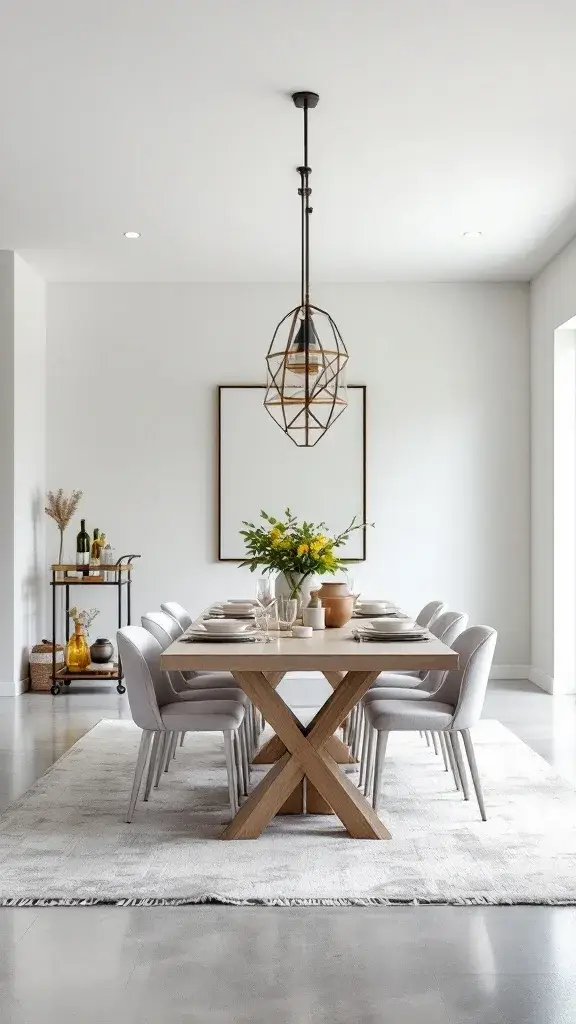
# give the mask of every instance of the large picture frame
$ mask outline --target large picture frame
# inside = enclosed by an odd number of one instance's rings
[[[218,560],[224,562],[241,562],[244,556],[242,539],[239,534],[243,520],[257,521],[261,509],[280,517],[287,505],[298,518],[310,521],[325,521],[331,533],[342,532],[354,515],[365,522],[367,517],[366,478],[366,385],[348,385],[348,407],[314,448],[296,447],[267,414],[263,404],[265,385],[218,385],[218,486],[217,490]],[[352,534],[347,545],[340,553],[347,561],[357,562],[366,560],[366,528]]]

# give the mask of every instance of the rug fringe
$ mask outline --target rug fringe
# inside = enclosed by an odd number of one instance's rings
[[[312,898],[246,898],[242,899],[214,894],[207,894],[198,896],[177,898],[62,898],[58,897],[38,898],[0,898],[0,907],[6,908],[35,907],[83,907],[102,906],[133,907],[186,906],[208,905],[282,907],[371,907],[394,906],[556,906],[561,907],[576,906],[576,898],[546,899],[526,899],[508,900],[493,898],[487,895],[469,898],[437,899],[428,898],[418,899],[372,897]]]

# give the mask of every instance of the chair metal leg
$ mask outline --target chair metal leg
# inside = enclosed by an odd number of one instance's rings
[[[363,727],[362,744],[360,760],[359,782],[358,783],[360,789],[365,782],[367,771],[367,766],[368,762],[367,757],[368,751],[369,731],[369,727],[366,719],[364,719]]]
[[[367,721],[365,727],[369,734],[368,740],[367,757],[367,763],[365,773],[365,781],[364,792],[365,796],[369,796],[373,774],[373,755],[375,743],[375,735],[376,731]]]
[[[166,755],[170,737],[170,732],[164,731],[161,736],[160,748],[157,760],[156,778],[155,779],[154,788],[158,788],[166,759]]]
[[[358,708],[358,719],[356,727],[356,731],[352,749],[353,758],[357,759],[360,755],[365,734],[366,718],[364,705],[361,702]]]
[[[464,800],[468,801],[470,798],[470,792],[468,783],[468,779],[463,759],[459,741],[459,737],[457,732],[447,734],[452,745],[462,785]]]
[[[381,779],[383,771],[385,756],[389,733],[386,731],[379,731],[377,739],[375,757],[374,776],[372,794],[372,806],[376,812],[381,785]]]
[[[164,768],[164,772],[167,773],[169,769],[170,763],[174,756],[175,751],[178,737],[178,733],[173,731],[170,734],[170,738],[167,744],[166,756],[165,761]]]
[[[126,818],[126,823],[131,823],[146,763],[149,750],[153,735],[152,731],[147,730],[143,730],[140,742],[133,783],[128,810]]]
[[[228,784],[229,797],[231,812],[231,816],[234,817],[238,810],[236,781],[234,763],[233,734],[230,730],[223,733]]]
[[[236,772],[236,780],[238,800],[238,804],[239,806],[245,788],[244,775],[244,768],[238,730],[236,730],[233,735],[234,757]]]
[[[247,797],[249,790],[250,775],[249,752],[249,735],[248,722],[245,716],[240,728],[239,733],[240,745],[242,761],[244,785],[243,794]]]
[[[361,704],[358,704],[353,710],[351,717],[351,725],[348,743],[351,751],[353,753],[356,747],[357,737],[359,727],[361,711]]]
[[[455,761],[453,749],[449,739],[448,735],[445,735],[446,749],[455,784],[457,790],[461,792],[461,784],[458,769]]]
[[[439,755],[439,749],[437,736],[435,732],[432,732],[431,736],[433,745],[434,751],[437,756]]]
[[[254,705],[251,702],[249,712],[249,717],[247,727],[247,734],[249,742],[249,756],[252,757],[258,746],[259,738],[257,715]]]
[[[462,735],[465,749],[469,765],[476,796],[481,815],[483,821],[487,820],[486,812],[479,773],[478,770],[472,741],[469,730],[463,730]]]
[[[184,744],[184,741],[186,733],[184,732],[183,731],[180,735],[180,742],[179,744],[181,748]]]
[[[443,759],[445,769],[446,773],[450,771],[450,766],[446,749],[446,735],[442,732],[438,732],[438,738]]]
[[[154,778],[154,774],[156,766],[159,746],[162,734],[159,730],[154,732],[152,745],[149,762],[144,794],[143,798],[145,802],[149,800],[151,790]]]
[[[431,744],[430,734],[429,731],[425,731],[424,734],[427,746],[430,746]]]

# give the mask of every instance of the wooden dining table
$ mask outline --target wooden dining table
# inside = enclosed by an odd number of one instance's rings
[[[335,734],[382,671],[446,669],[457,667],[458,658],[455,652],[433,636],[423,641],[357,642],[352,635],[353,622],[342,628],[315,631],[312,637],[299,639],[282,633],[272,633],[269,642],[209,642],[191,643],[182,638],[173,642],[161,655],[161,667],[167,671],[206,670],[229,672],[274,730],[275,736],[255,760],[274,764],[252,791],[220,836],[224,840],[258,838],[273,817],[286,805],[303,810],[298,797],[306,780],[307,793],[316,795],[316,805],[337,815],[351,837],[361,839],[390,839],[390,834],[385,825],[339,763],[351,760],[348,749]],[[303,725],[278,691],[278,686],[286,672],[320,671],[332,687],[332,693],[307,726]]]

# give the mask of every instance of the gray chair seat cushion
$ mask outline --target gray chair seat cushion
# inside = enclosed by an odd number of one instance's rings
[[[162,721],[166,729],[178,732],[190,730],[195,731],[229,731],[236,730],[242,722],[244,715],[244,706],[236,701],[222,700],[204,700],[206,701],[179,702],[165,705],[159,709]]]
[[[417,685],[417,681],[422,678],[418,671],[413,671],[405,670],[400,672],[382,672],[378,677],[371,685],[370,689],[382,688],[387,686],[398,687],[413,687]]]
[[[237,686],[236,682],[232,674],[228,672],[215,672],[202,670],[192,674],[190,678],[185,678],[191,689],[200,688],[212,688],[221,687],[228,688]]]
[[[370,689],[363,699],[365,705],[378,700],[398,699],[418,701],[430,699],[430,695],[426,690],[416,689],[385,687],[374,689]]]
[[[367,722],[380,731],[445,730],[451,725],[455,710],[453,706],[429,700],[420,701],[384,700],[375,700],[365,706]]]
[[[247,698],[243,691],[239,688],[232,685],[227,688],[219,687],[211,688],[213,687],[197,688],[189,690],[179,691],[178,698],[186,702],[193,702],[209,700],[232,700],[245,705],[247,702]]]

